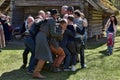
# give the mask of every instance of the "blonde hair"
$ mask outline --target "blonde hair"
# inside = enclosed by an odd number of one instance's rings
[[[39,15],[44,14],[46,13],[42,10],[41,9],[38,13]]]

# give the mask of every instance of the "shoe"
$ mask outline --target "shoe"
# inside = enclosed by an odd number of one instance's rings
[[[76,68],[73,64],[71,70],[72,71],[76,71]]]
[[[50,70],[51,71],[53,71],[53,67],[51,65]]]
[[[61,68],[56,68],[57,72],[58,72],[62,71]]]
[[[112,54],[108,53],[106,54],[109,56]]]
[[[21,69],[26,69],[26,65],[23,64],[20,68]]]
[[[52,71],[54,72],[58,72],[63,71],[59,68],[53,68]]]
[[[67,69],[63,69],[63,71],[71,71],[71,69],[69,68],[65,68]]]
[[[27,74],[33,74],[33,71],[31,71],[27,70]]]
[[[84,64],[85,65],[80,68],[83,69],[87,67],[87,66],[88,65]]]

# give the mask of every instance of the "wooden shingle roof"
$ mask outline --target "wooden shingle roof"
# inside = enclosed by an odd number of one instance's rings
[[[96,10],[100,10],[108,13],[112,13],[119,14],[119,12],[117,8],[108,0],[86,0],[89,4],[93,6]]]
[[[100,7],[96,4],[97,3],[93,1],[95,0],[86,0],[89,4],[93,6],[96,10],[100,10]]]
[[[111,13],[118,13],[118,9],[108,0],[97,0],[97,4],[106,12]]]

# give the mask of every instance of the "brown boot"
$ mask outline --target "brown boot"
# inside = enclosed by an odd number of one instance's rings
[[[47,77],[40,74],[40,72],[42,69],[45,62],[46,61],[40,60],[39,60],[33,74],[33,78],[43,79],[47,78]]]

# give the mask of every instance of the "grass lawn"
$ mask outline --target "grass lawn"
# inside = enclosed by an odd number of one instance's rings
[[[85,53],[87,68],[82,70],[80,69],[80,65],[79,62],[76,66],[78,70],[75,72],[65,72],[55,73],[48,71],[43,71],[42,73],[47,76],[48,76],[48,78],[43,80],[120,80],[120,27],[116,38],[115,45],[113,55],[109,56],[106,56],[106,39],[104,38],[99,41],[89,41],[87,45],[87,50],[86,48]],[[7,47],[1,52],[0,53],[0,80],[35,80],[37,79],[32,79],[31,75],[28,75],[26,72],[26,70],[23,70],[19,69],[22,64],[22,56],[23,48],[24,48],[22,43],[19,42],[19,46],[14,46],[12,41],[11,43],[9,43],[8,47]]]

